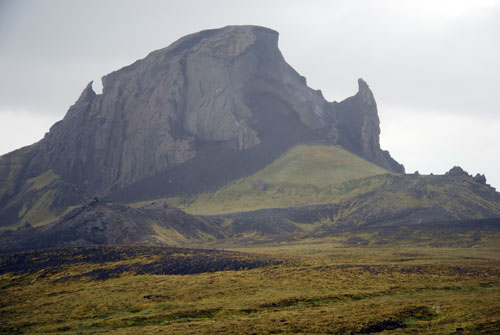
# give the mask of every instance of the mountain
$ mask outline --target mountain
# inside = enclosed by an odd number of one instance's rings
[[[208,30],[183,37],[168,47],[151,53],[143,59],[103,77],[103,94],[95,94],[90,82],[74,105],[70,107],[64,119],[54,124],[44,138],[37,143],[2,156],[0,160],[0,226],[29,225],[47,223],[70,206],[83,203],[95,195],[135,201],[213,191],[232,181],[260,171],[297,144],[312,143],[338,146],[389,171],[403,174],[404,168],[379,146],[380,129],[376,101],[365,80],[358,79],[359,89],[355,95],[340,102],[327,102],[321,93],[308,87],[305,79],[286,63],[278,47],[278,33],[270,29],[254,26],[230,26],[219,29]]]
[[[471,176],[457,166],[442,176],[405,175],[403,166],[380,148],[378,110],[373,94],[364,80],[358,79],[358,93],[340,102],[327,102],[321,93],[308,87],[305,79],[286,63],[278,48],[278,33],[267,28],[252,26],[231,26],[204,31],[184,37],[166,48],[153,52],[143,59],[103,77],[103,94],[95,94],[90,83],[62,120],[54,124],[41,141],[0,157],[0,243],[2,251],[104,244],[194,245],[219,241],[242,241],[312,237],[362,229],[378,229],[385,232],[396,227],[455,227],[496,229],[500,212],[500,194],[487,184],[484,175]]]

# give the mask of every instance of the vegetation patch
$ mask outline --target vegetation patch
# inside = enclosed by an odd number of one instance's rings
[[[52,183],[54,181],[60,178],[60,176],[55,173],[52,169],[51,169],[36,177],[26,180],[25,185],[30,186],[29,190],[40,190],[45,187]]]

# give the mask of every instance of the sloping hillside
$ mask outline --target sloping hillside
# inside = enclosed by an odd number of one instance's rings
[[[388,173],[388,171],[337,146],[313,145],[300,145],[293,148],[269,165],[256,173],[233,182],[212,193],[204,193],[193,197],[179,198],[170,198],[168,202],[192,214],[216,214],[248,211],[265,208],[287,207],[292,206],[333,202],[343,193],[342,184],[347,181],[375,175]]]
[[[382,175],[344,183],[344,193],[338,201],[339,209],[334,222],[346,225],[367,225],[416,224],[437,221],[446,221],[483,218],[500,216],[500,194],[493,188],[485,183],[479,182],[465,173],[461,175],[428,175],[424,176],[414,175]]]

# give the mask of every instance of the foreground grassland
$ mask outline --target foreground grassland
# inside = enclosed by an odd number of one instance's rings
[[[239,249],[253,254],[241,253],[136,247],[74,249],[60,253],[42,253],[2,257],[0,281],[0,334],[241,334],[482,334],[500,334],[500,248],[492,246],[474,248],[388,247],[347,247],[329,241],[312,241],[293,244],[273,244]],[[211,259],[216,266],[204,267]],[[191,268],[191,274],[180,274]]]

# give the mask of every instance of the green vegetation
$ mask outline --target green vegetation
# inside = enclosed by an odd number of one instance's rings
[[[71,186],[52,170],[48,170],[38,176],[22,181],[21,190],[16,194],[10,198],[7,205],[0,209],[0,215],[5,220],[0,223],[0,230],[15,229],[23,227],[28,223],[33,226],[40,226],[51,222],[59,215],[72,206],[79,203],[83,200],[82,197],[75,188]],[[0,161],[0,172],[8,172],[8,178],[4,179],[5,188],[9,193],[18,186],[14,186],[15,175],[17,170],[13,167],[17,157],[15,156],[6,162],[5,167]],[[2,185],[0,185],[0,197],[2,190]],[[17,218],[12,214],[17,212]]]
[[[55,208],[54,203],[58,197],[64,197],[67,195],[61,193],[59,188],[62,182],[59,176],[53,170],[49,170],[44,173],[36,177],[26,180],[22,186],[21,191],[10,200],[10,204],[5,208],[8,212],[9,208],[18,208],[18,215],[19,221],[15,224],[8,225],[4,221],[0,229],[1,230],[23,227],[27,222],[33,225],[42,225],[48,223],[58,215],[62,208]],[[17,156],[13,156],[8,160],[0,162],[0,170],[5,169],[1,172],[7,173],[0,187],[0,198],[3,192],[11,192],[15,188],[14,181],[19,169],[20,163]]]
[[[57,190],[53,189],[49,189],[40,196],[32,206],[28,210],[26,203],[18,216],[22,218],[21,223],[26,222],[35,223],[38,225],[43,225],[44,223],[48,223],[52,220],[57,216],[50,208],[53,203],[55,198],[57,194]]]
[[[369,162],[337,146],[309,145],[301,145],[293,148],[264,169],[248,177],[234,181],[213,193],[201,194],[192,198],[174,198],[168,199],[169,203],[193,214],[216,214],[245,211],[271,207],[275,208],[309,204],[317,204],[331,202],[337,199],[341,193],[342,184],[347,181],[375,175],[388,173],[388,171]],[[266,190],[260,190],[255,186],[260,179]]]
[[[500,261],[497,235],[494,247],[468,248],[419,248],[396,244],[389,247],[348,247],[333,241],[317,240],[239,248],[252,254],[174,249],[112,247],[88,249],[83,253],[75,249],[8,256],[2,257],[0,265],[0,334],[139,334],[291,334],[498,334],[500,330]],[[180,270],[185,263],[196,268],[213,259],[213,264],[239,262],[261,262],[260,266],[247,270],[241,267],[229,271],[205,272],[182,275],[156,272],[173,265]],[[282,259],[283,264],[268,264],[273,260]],[[22,264],[22,271],[11,265]]]
[[[244,180],[238,183],[247,186],[252,186],[256,178],[262,178],[265,183],[287,185],[312,185],[318,187],[322,187],[340,183],[349,180],[379,174],[387,173],[387,170],[373,164],[337,146],[301,145],[293,148],[266,168]]]
[[[53,170],[48,170],[48,171],[36,177],[28,179],[25,183],[25,185],[30,188],[27,190],[40,190],[53,182],[57,179],[60,178],[59,175],[55,174]]]

